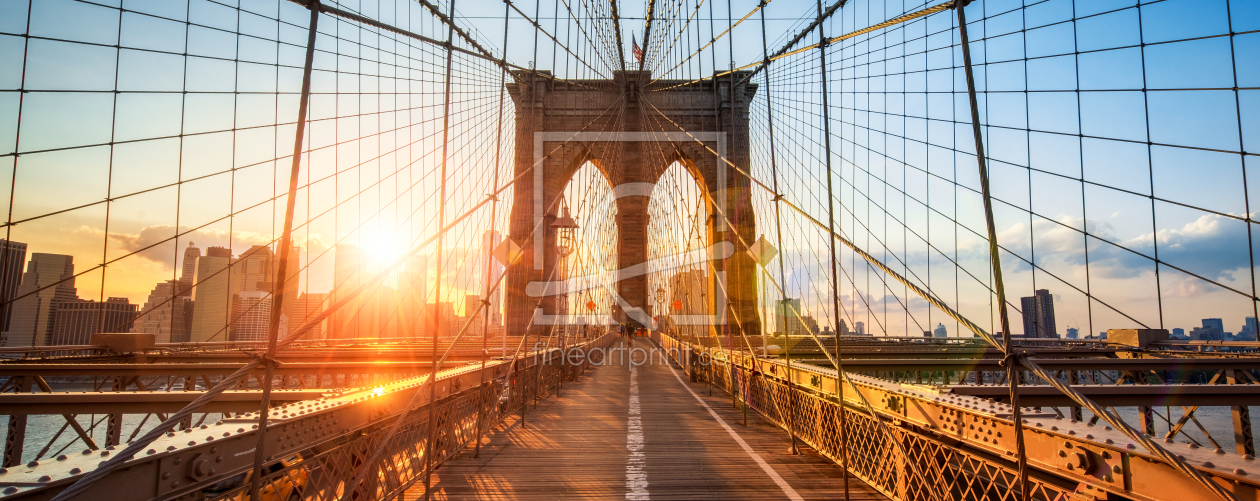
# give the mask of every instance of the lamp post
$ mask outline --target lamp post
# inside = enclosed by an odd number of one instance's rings
[[[561,215],[550,225],[556,229],[557,235],[556,239],[557,243],[556,250],[561,258],[567,258],[576,248],[576,231],[579,227],[570,215],[567,205],[561,207]]]
[[[658,287],[655,291],[655,298],[658,303],[657,315],[658,319],[658,331],[662,330],[659,324],[663,322],[666,310],[663,307],[663,303],[666,298],[666,291],[662,286],[658,285]]]
[[[576,231],[579,227],[570,215],[568,207],[565,203],[560,209],[560,215],[550,226],[556,230],[556,251],[558,256],[555,266],[561,267],[557,277],[561,280],[567,279],[567,259],[576,249]],[[568,313],[568,302],[567,294],[561,294],[559,300],[564,306],[564,314]],[[568,323],[567,321],[562,325],[561,343],[563,347],[563,338],[567,333]]]
[[[567,259],[576,249],[576,231],[579,227],[570,215],[567,204],[562,204],[560,215],[551,225],[556,231],[556,251],[558,255],[555,266],[559,267],[559,280],[568,280]],[[567,347],[567,334],[570,323],[568,317],[561,323],[561,331],[558,337],[558,342],[561,352],[560,372],[561,376],[557,385],[557,395],[559,395],[565,370],[564,363],[564,354]],[[559,304],[563,306],[563,312],[556,311],[556,313],[567,315],[569,308],[567,293],[562,293],[559,298]]]

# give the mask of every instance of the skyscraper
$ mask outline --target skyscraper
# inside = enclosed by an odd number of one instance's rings
[[[1237,336],[1237,340],[1244,341],[1252,341],[1257,340],[1257,319],[1254,317],[1245,317],[1245,323],[1240,330]]]
[[[783,334],[786,328],[787,335],[802,335],[807,332],[801,318],[802,312],[799,299],[785,299],[776,303],[775,314],[776,312],[775,325],[773,331],[777,334]]]
[[[197,258],[192,299],[195,305],[193,311],[190,338],[191,342],[224,341],[229,340],[228,326],[235,295],[239,292],[240,280],[233,277],[229,267],[233,261],[229,250],[222,247],[209,247],[205,256]]]
[[[292,314],[288,317],[290,326],[294,329],[300,328],[310,319],[324,312],[329,295],[320,293],[302,293],[290,303],[286,298],[285,302],[293,305],[290,310]],[[324,338],[327,321],[322,321],[301,337],[305,340],[319,340]]]
[[[273,302],[273,297],[269,292],[261,291],[243,291],[238,294],[233,315],[234,323],[232,341],[264,341],[268,340],[270,329],[270,321]],[[281,327],[279,335],[282,339],[287,333],[285,327],[287,318],[282,315]]]
[[[237,263],[233,265],[235,275],[239,277],[240,285],[238,291],[261,291],[270,292],[275,278],[275,268],[274,257],[270,247],[259,245],[254,245],[238,257]]]
[[[481,304],[481,296],[476,294],[465,294],[465,303],[464,322],[468,322],[467,334],[472,335],[477,335],[484,334],[482,319],[486,317],[487,311],[483,309],[479,311]],[[463,325],[457,325],[456,330],[463,328]]]
[[[60,303],[78,299],[75,286],[73,257],[68,255],[33,253],[16,295],[18,297],[25,296],[15,302],[12,309],[11,330],[5,341],[5,346],[41,346],[46,344],[51,333],[57,307]]]
[[[89,344],[93,333],[101,332],[130,332],[137,314],[137,305],[131,304],[127,298],[111,297],[103,303],[91,300],[76,300],[64,302],[59,305],[56,312],[51,336],[47,345],[84,345]]]
[[[1021,298],[1021,305],[1024,329],[1024,337],[1029,338],[1057,338],[1058,336],[1055,320],[1053,298],[1047,289],[1037,289],[1034,296]]]
[[[670,310],[671,314],[683,315],[702,314],[709,310],[705,304],[705,297],[707,285],[707,278],[704,270],[690,270],[675,273],[669,278],[670,293],[669,302],[671,303]],[[682,308],[678,310],[673,309],[672,305],[676,300]]]
[[[225,247],[213,246],[206,249],[206,256],[211,257],[228,258],[228,259],[232,258],[231,250]]]
[[[339,302],[359,287],[366,263],[366,257],[364,253],[359,247],[349,244],[337,244],[334,249],[334,284],[331,292],[333,304]],[[359,314],[362,298],[357,298],[333,313],[328,339],[344,339],[360,337]]]
[[[22,280],[22,271],[25,264],[27,249],[27,244],[0,239],[0,295],[0,318],[0,331],[6,332],[10,330],[11,324],[12,309],[9,303],[13,301]]]
[[[939,323],[938,322],[938,326],[933,330],[934,337],[939,338],[948,338],[948,332],[946,328],[943,324]]]
[[[482,254],[479,261],[484,263],[488,257],[490,263],[489,272],[484,276],[483,285],[487,290],[495,284],[503,273],[504,267],[497,259],[489,257],[502,240],[501,235],[496,231],[483,233],[482,246]],[[487,307],[489,322],[489,330],[496,331],[502,326],[502,302],[503,286],[501,285],[491,293],[488,299],[490,303]]]
[[[410,258],[407,262],[404,270],[399,273],[398,281],[400,328],[400,337],[411,338],[422,337],[426,331],[424,315],[426,310],[424,306],[427,298],[427,257],[417,255]]]
[[[400,336],[400,323],[399,292],[393,288],[377,285],[370,289],[371,294],[368,298],[360,315],[361,320],[360,325],[361,335],[380,339],[395,338]]]
[[[291,321],[294,316],[294,310],[295,302],[299,296],[300,292],[301,247],[296,245],[292,247],[287,260],[286,271],[284,279],[284,294],[282,300],[282,307],[283,313]],[[276,265],[278,268],[278,256]]]
[[[182,259],[182,268],[180,276],[178,280],[180,282],[179,293],[181,295],[191,296],[191,289],[194,282],[196,267],[196,261],[201,256],[201,252],[200,248],[195,247],[191,241],[188,246],[184,251]]]
[[[1213,328],[1220,332],[1224,332],[1223,327],[1223,320],[1219,318],[1206,318],[1202,320],[1202,327],[1206,329],[1207,328]]]
[[[453,329],[455,328],[453,320],[455,319],[453,303],[449,302],[427,303],[425,318],[428,323],[425,325],[426,335],[431,335],[435,331],[439,337],[449,337],[454,334]]]
[[[188,307],[192,300],[191,296],[180,294],[184,282],[176,280],[169,280],[157,284],[146,300],[132,329],[133,332],[154,334],[157,343],[184,342],[190,340],[189,329]]]
[[[858,321],[854,323],[854,328],[856,335],[866,335],[865,326],[864,322]]]
[[[1202,320],[1202,327],[1192,329],[1190,336],[1191,340],[1224,340],[1223,322],[1220,318],[1207,318]]]

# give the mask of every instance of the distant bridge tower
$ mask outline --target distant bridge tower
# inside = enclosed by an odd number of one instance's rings
[[[555,202],[575,172],[589,160],[602,172],[616,193],[620,280],[615,288],[630,308],[613,312],[621,322],[650,317],[655,307],[643,265],[647,259],[648,208],[652,186],[675,160],[691,172],[706,202],[709,243],[720,247],[722,258],[712,261],[704,300],[717,325],[709,333],[725,334],[724,325],[734,334],[760,335],[755,264],[745,249],[757,238],[748,178],[731,167],[730,163],[749,173],[748,105],[758,89],[754,83],[741,83],[747,76],[742,72],[699,83],[660,80],[652,84],[648,72],[616,71],[612,80],[556,81],[546,72],[516,71],[508,89],[516,107],[516,142],[515,175],[527,174],[515,184],[509,236],[523,248],[524,256],[507,274],[506,325],[510,334],[523,334],[540,302],[543,314],[558,313],[559,297],[536,297],[526,294],[527,283],[547,280],[556,261]],[[535,325],[533,333],[543,332],[544,325]]]

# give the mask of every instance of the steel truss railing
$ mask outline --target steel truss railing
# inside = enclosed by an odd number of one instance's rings
[[[435,382],[438,398],[404,412],[398,433],[387,433],[424,377],[409,379],[377,387],[330,393],[324,398],[286,404],[272,411],[262,492],[280,492],[280,500],[297,491],[304,500],[342,499],[349,482],[371,456],[381,450],[364,481],[355,488],[352,499],[393,499],[424,478],[427,468],[436,468],[514,413],[523,413],[529,404],[555,393],[563,381],[581,376],[592,364],[586,353],[613,345],[617,336],[607,333],[585,343],[572,345],[565,350],[551,349],[526,355],[517,362],[499,361],[480,370],[475,364],[444,372]],[[208,488],[252,469],[238,458],[252,456],[256,430],[257,416],[244,415],[177,433],[173,432],[93,487],[96,493],[110,492],[111,500],[169,499],[209,493],[208,499],[235,499],[249,489],[249,482],[208,492]],[[50,464],[7,472],[0,479],[8,499],[46,499],[77,480],[85,469],[110,454],[110,450],[64,458]],[[134,489],[121,489],[136,470],[150,474],[155,481]],[[432,436],[432,462],[423,456]],[[486,371],[486,384],[478,385],[478,373]],[[576,349],[583,355],[570,357]],[[483,424],[477,427],[479,413]]]
[[[790,369],[778,361],[750,357],[738,348],[732,351],[707,343],[693,343],[656,332],[652,337],[695,381],[707,381],[733,395],[737,404],[757,413],[838,464],[847,458],[848,472],[894,500],[1020,500],[1018,466],[1008,445],[1014,428],[1009,407],[988,400],[929,391],[905,391],[925,386],[902,384],[849,373],[847,377],[872,405],[870,410],[862,407],[851,390],[844,391],[843,421],[836,395],[840,386],[833,371],[795,365]],[[1112,499],[1111,495],[1143,500],[1197,498],[1207,494],[1199,485],[1178,476],[1148,454],[1137,453],[1132,444],[1121,445],[1119,432],[1077,422],[1065,423],[1049,414],[1026,414],[1025,433],[1029,434],[1027,499],[1052,501],[1074,499]],[[1230,490],[1238,499],[1252,499],[1260,489],[1253,480],[1239,482],[1237,476],[1199,469],[1201,473]],[[843,440],[837,423],[845,423],[847,439]],[[887,425],[881,428],[871,411],[877,412]],[[1219,464],[1230,459],[1218,453],[1212,456]],[[915,468],[925,476],[922,483],[915,477]]]

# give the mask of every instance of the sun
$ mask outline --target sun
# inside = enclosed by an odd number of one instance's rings
[[[400,241],[392,232],[371,232],[365,234],[360,243],[361,247],[368,259],[370,265],[378,269],[389,265],[396,261],[402,255],[404,250]]]

